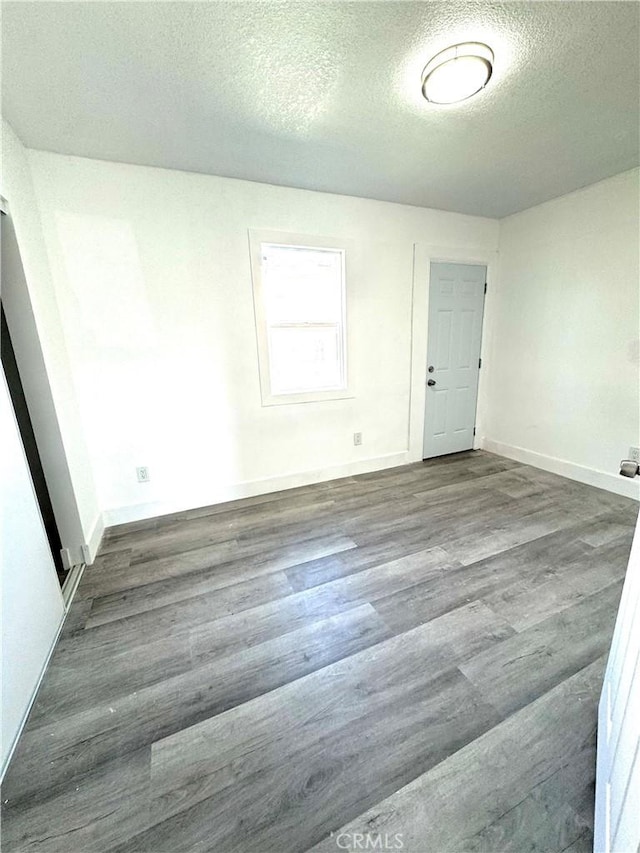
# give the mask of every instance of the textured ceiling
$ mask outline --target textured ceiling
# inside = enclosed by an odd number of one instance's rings
[[[507,215],[639,164],[639,4],[635,2],[446,2],[307,2],[2,2],[3,57],[3,111],[27,146],[96,158],[181,169],[492,216]],[[495,50],[495,70],[489,87],[477,97],[455,107],[430,106],[420,95],[420,73],[427,60],[440,49],[464,39],[485,41]]]

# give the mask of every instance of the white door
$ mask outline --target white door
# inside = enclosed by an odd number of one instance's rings
[[[473,445],[480,363],[480,353],[486,274],[486,266],[445,263],[432,263],[430,275],[428,334],[423,459],[471,449]]]
[[[640,517],[636,529],[599,705],[596,784],[596,804],[594,842],[594,853],[636,853],[640,848]]]

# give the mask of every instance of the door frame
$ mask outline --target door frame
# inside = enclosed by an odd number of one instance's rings
[[[408,445],[410,461],[422,461],[426,394],[428,331],[430,280],[430,268],[432,263],[449,263],[485,266],[487,271],[487,292],[485,297],[482,328],[481,351],[482,366],[480,370],[476,411],[476,434],[474,438],[474,449],[482,448],[484,440],[485,401],[493,325],[493,293],[498,281],[498,250],[490,251],[475,248],[442,246],[415,242],[413,259],[412,308],[411,374]]]
[[[60,426],[60,421],[46,364],[41,340],[27,280],[21,245],[18,239],[18,230],[11,214],[11,202],[3,198],[1,218],[2,265],[5,276],[2,285],[2,299],[16,360],[55,517],[62,545],[62,558],[65,568],[71,569],[76,564],[89,563],[93,559],[102,530],[102,519],[98,516],[90,542],[90,547],[86,546],[81,516]]]
[[[1,362],[8,390],[33,487],[56,572],[60,585],[64,584],[66,568],[62,560],[62,544],[57,519],[52,502],[48,482],[46,477],[34,428],[24,389],[2,300],[0,295],[0,337],[2,341]]]

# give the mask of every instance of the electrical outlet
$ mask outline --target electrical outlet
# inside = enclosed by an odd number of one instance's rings
[[[144,466],[136,467],[137,478],[139,482],[144,483],[149,482],[150,478],[149,471],[148,467]]]
[[[640,447],[629,447],[629,454],[628,458],[633,461],[640,464]]]
[[[353,442],[355,446],[359,446],[362,445],[362,433],[360,432],[355,432],[353,436]]]

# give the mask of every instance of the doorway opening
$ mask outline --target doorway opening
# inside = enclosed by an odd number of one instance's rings
[[[6,318],[4,307],[0,301],[0,348],[1,360],[27,461],[56,571],[59,582],[62,587],[67,574],[63,565],[61,552],[62,546],[61,539],[53,508],[31,419]]]

